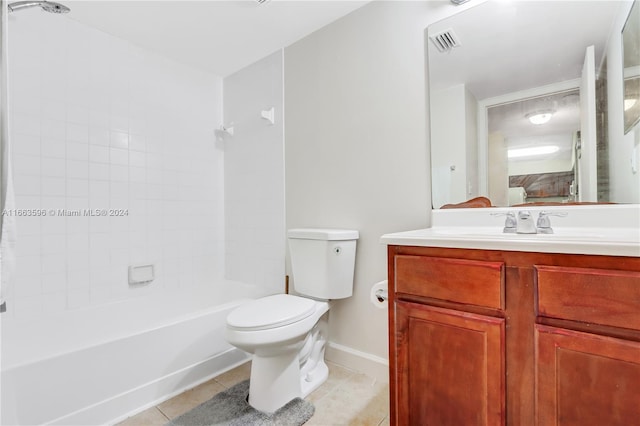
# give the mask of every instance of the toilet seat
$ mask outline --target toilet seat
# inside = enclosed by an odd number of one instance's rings
[[[237,308],[230,313],[227,318],[227,324],[230,328],[242,331],[253,331],[266,330],[285,326],[302,320],[312,315],[315,311],[315,302],[311,299],[285,294],[278,294],[251,301]]]

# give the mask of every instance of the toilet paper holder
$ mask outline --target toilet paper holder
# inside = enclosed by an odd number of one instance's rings
[[[376,307],[380,309],[388,309],[388,281],[384,280],[377,283],[372,286],[370,293],[370,302]]]
[[[379,302],[383,302],[388,301],[388,291],[384,289],[379,289],[375,291],[375,296]]]

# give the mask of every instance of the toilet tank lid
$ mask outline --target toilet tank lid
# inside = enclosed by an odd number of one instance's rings
[[[359,237],[359,233],[357,230],[339,229],[317,228],[299,228],[295,229],[290,229],[287,234],[288,238],[297,239],[326,240],[357,240]]]

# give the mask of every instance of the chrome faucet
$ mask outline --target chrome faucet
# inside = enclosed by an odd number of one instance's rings
[[[521,234],[534,234],[538,232],[534,223],[532,214],[528,211],[518,211],[517,216],[517,220],[516,233]]]
[[[517,223],[516,217],[514,212],[505,212],[503,213],[491,213],[492,216],[506,216],[504,227],[503,229],[503,233],[516,233]]]
[[[554,216],[563,217],[567,216],[567,212],[557,212],[541,211],[538,216],[536,223],[534,225],[533,216],[529,211],[524,210],[515,212],[514,211],[495,213],[491,213],[492,216],[506,216],[503,231],[503,233],[534,234],[538,233],[545,234],[553,234],[549,217]]]
[[[567,212],[555,212],[541,211],[539,214],[536,225],[538,233],[547,234],[553,234],[553,229],[551,228],[551,224],[549,216],[554,216],[563,217],[567,216]]]

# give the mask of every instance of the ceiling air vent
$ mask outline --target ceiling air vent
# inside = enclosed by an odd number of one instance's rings
[[[460,46],[461,44],[458,38],[455,34],[452,29],[449,29],[433,35],[429,37],[440,52],[447,52],[451,50],[456,47]]]

